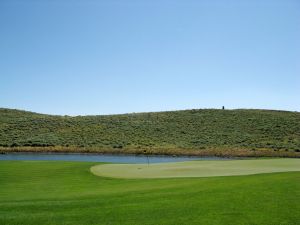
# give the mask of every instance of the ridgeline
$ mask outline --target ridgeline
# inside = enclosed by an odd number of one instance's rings
[[[58,116],[41,114],[24,111],[0,108],[0,152],[32,151],[44,152],[80,152],[154,154],[206,155],[227,156],[275,156],[300,157],[300,113],[296,112],[265,110],[224,110],[208,109],[145,113],[137,113],[117,115],[95,116]]]

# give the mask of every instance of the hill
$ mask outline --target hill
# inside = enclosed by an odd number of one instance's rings
[[[263,155],[300,156],[300,113],[296,112],[265,110],[225,110],[207,109],[144,113],[137,113],[117,115],[97,116],[55,116],[2,108],[0,112],[0,148],[4,151],[55,151],[129,153],[178,154],[205,155]]]

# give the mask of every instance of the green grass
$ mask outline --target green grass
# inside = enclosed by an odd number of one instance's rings
[[[179,162],[171,163],[141,164],[104,164],[91,167],[91,172],[99,176],[119,178],[160,178],[183,177],[202,177],[221,176],[244,175],[266,173],[296,171],[300,171],[300,159],[261,159],[257,160],[246,160],[210,161],[203,160],[197,161]]]
[[[300,172],[293,172],[238,176],[199,178],[140,179],[118,179],[99,177],[90,173],[90,167],[96,163],[71,162],[1,161],[0,166],[0,224],[10,225],[45,224],[83,224],[120,224],[124,225],[149,224],[191,225],[195,224],[224,225],[298,225],[300,216]]]
[[[139,113],[103,116],[77,116],[79,117],[45,115],[23,111],[6,109],[0,109],[0,150],[5,151],[13,150],[18,151],[69,151],[135,153],[141,153],[146,149],[148,153],[173,154],[219,155],[256,155],[300,156],[300,113],[296,112],[261,110],[217,110],[211,109],[175,111],[151,113]]]

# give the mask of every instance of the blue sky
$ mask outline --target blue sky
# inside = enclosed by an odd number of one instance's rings
[[[154,0],[150,1],[142,0],[96,0],[54,0],[50,1],[36,0],[19,1],[11,0],[0,0],[0,107],[15,108],[51,114],[83,115],[88,114],[111,114],[132,112],[172,110],[198,108],[219,108],[223,105],[228,108],[258,108],[300,111],[300,0],[238,0],[234,1],[200,0]]]

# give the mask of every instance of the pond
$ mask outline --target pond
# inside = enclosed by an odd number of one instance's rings
[[[175,162],[195,160],[227,160],[230,158],[212,157],[200,157],[178,156],[152,155],[151,156],[141,155],[117,155],[99,154],[95,154],[87,153],[89,154],[69,153],[9,153],[5,154],[0,154],[0,160],[21,160],[30,161],[34,160],[41,161],[45,160],[60,161],[75,161],[98,162],[123,163],[156,163],[171,162]]]

